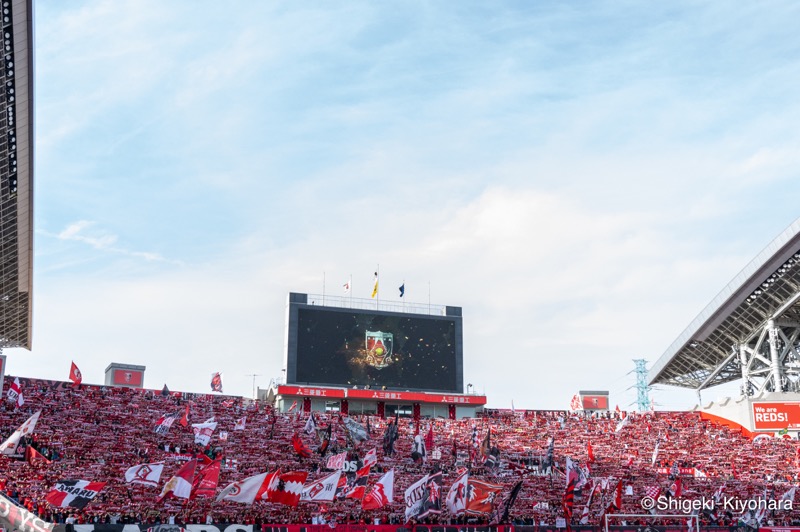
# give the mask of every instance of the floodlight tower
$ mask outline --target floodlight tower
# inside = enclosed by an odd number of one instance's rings
[[[650,388],[647,381],[648,371],[646,367],[647,361],[643,359],[634,359],[636,380],[637,399],[636,403],[639,412],[644,412],[650,410],[651,406],[649,395]]]

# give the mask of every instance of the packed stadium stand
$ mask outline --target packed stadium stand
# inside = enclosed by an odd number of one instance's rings
[[[219,489],[233,481],[274,469],[309,471],[309,481],[325,475],[325,459],[315,453],[309,458],[300,458],[291,444],[292,436],[299,433],[308,447],[318,449],[316,438],[302,431],[309,415],[303,412],[277,413],[266,403],[218,395],[187,394],[106,386],[83,386],[74,390],[69,383],[22,378],[20,382],[26,400],[21,408],[3,399],[0,405],[0,425],[5,439],[32,414],[41,409],[41,417],[29,444],[52,462],[32,465],[18,456],[0,456],[0,490],[47,521],[62,523],[72,514],[77,523],[180,523],[237,523],[259,525],[282,523],[404,523],[403,490],[437,466],[443,471],[443,494],[449,489],[461,467],[471,467],[471,476],[505,486],[504,494],[521,478],[522,488],[508,520],[517,525],[552,527],[563,514],[562,503],[565,490],[564,464],[568,457],[581,463],[593,484],[609,478],[607,490],[594,496],[588,524],[596,527],[621,479],[623,505],[616,513],[642,513],[640,502],[645,495],[674,489],[677,480],[684,497],[713,497],[724,486],[724,495],[743,499],[780,498],[798,483],[800,441],[784,438],[762,438],[755,442],[741,433],[709,421],[692,412],[657,412],[627,415],[628,421],[621,423],[622,412],[593,417],[564,411],[485,411],[479,419],[399,419],[399,435],[393,456],[385,456],[381,442],[388,420],[370,417],[371,439],[352,446],[338,414],[315,414],[318,428],[332,423],[331,454],[348,448],[362,458],[369,449],[377,449],[378,461],[370,473],[369,486],[387,469],[395,468],[394,504],[379,510],[362,512],[358,500],[344,499],[324,504],[302,502],[295,508],[264,502],[247,505],[207,498],[154,502],[160,489],[125,483],[124,471],[135,464],[166,461],[161,486],[190,457],[204,452],[223,459]],[[53,508],[43,498],[58,480],[75,479],[109,482],[96,499],[81,510]],[[166,435],[155,434],[154,425],[165,412],[184,411],[188,403],[192,423],[214,417],[219,425],[207,449],[195,445],[192,430],[176,422]],[[432,430],[434,442],[426,463],[411,460],[411,445],[418,428],[422,436]],[[735,526],[741,512],[721,511],[699,515],[703,525]],[[763,524],[800,525],[800,511],[768,513]],[[484,465],[477,447],[484,441],[491,430],[491,445],[499,451],[495,466]],[[579,525],[591,483],[576,493],[572,524]],[[445,510],[427,521],[442,523],[464,522],[465,517],[450,516]],[[545,471],[550,437],[554,441],[552,474]],[[234,430],[235,421],[246,416],[245,430]],[[472,516],[468,522],[487,522],[491,516]],[[6,376],[4,389],[10,388],[14,378]],[[367,418],[353,417],[366,428]],[[219,441],[222,430],[228,433],[227,441]]]

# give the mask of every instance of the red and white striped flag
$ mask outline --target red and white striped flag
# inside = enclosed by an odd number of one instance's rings
[[[66,480],[57,483],[45,497],[45,500],[53,506],[64,508],[69,507],[80,509],[84,508],[88,503],[94,499],[97,495],[105,486],[106,482],[95,482],[83,480]]]

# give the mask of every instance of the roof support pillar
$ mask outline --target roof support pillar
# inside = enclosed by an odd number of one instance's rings
[[[783,392],[782,385],[782,381],[780,355],[778,346],[779,332],[780,332],[773,319],[769,319],[767,325],[769,339],[770,361],[770,366],[773,383],[773,390],[779,393]]]

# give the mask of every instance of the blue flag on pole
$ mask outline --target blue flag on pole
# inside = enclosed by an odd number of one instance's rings
[[[403,282],[399,288],[400,297],[402,298],[404,296],[405,286]]]

